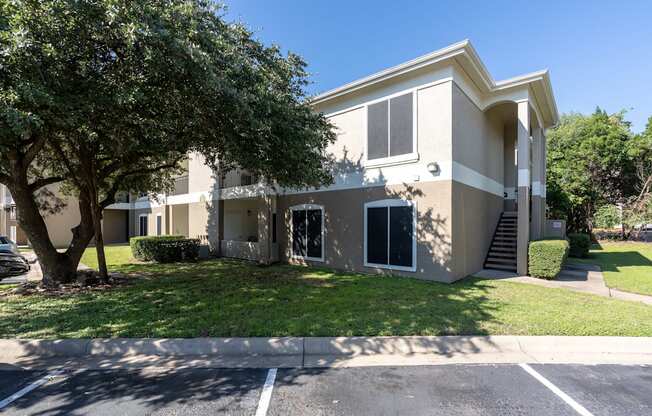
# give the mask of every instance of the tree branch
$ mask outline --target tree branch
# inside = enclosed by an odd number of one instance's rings
[[[182,158],[180,158],[169,164],[165,164],[161,165],[151,168],[146,168],[133,170],[124,172],[118,175],[114,181],[110,189],[107,191],[105,199],[100,203],[100,207],[103,209],[115,202],[115,194],[117,193],[122,181],[130,176],[154,173],[162,170],[175,168],[177,164]]]
[[[43,148],[47,142],[46,138],[43,136],[39,136],[35,142],[28,148],[25,154],[24,160],[27,167],[34,159]]]
[[[33,192],[41,188],[55,183],[61,182],[66,179],[62,177],[51,177],[47,178],[43,178],[35,180],[35,181],[28,185],[31,191]]]

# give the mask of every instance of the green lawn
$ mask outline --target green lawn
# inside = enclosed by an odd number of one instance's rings
[[[183,337],[212,336],[303,336],[499,334],[560,335],[605,335],[652,336],[652,307],[563,290],[495,280],[466,279],[451,285],[420,281],[407,278],[374,276],[284,265],[261,267],[231,260],[213,260],[190,264],[163,265],[118,263],[129,259],[127,247],[108,247],[107,252],[114,270],[138,273],[147,277],[134,278],[133,284],[107,291],[55,297],[39,295],[0,298],[0,337],[45,338],[76,337]],[[91,264],[91,249],[84,262]]]
[[[117,269],[118,266],[134,262],[129,244],[123,245],[115,245],[107,246],[105,251],[106,255],[107,267],[111,270]],[[96,250],[93,248],[89,248],[84,253],[80,262],[89,267],[97,269],[98,266]]]
[[[571,261],[596,264],[602,269],[607,286],[625,291],[643,294],[652,295],[652,243],[632,242],[607,242],[592,246],[588,259],[571,259]]]

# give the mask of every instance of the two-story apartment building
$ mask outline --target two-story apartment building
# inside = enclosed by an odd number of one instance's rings
[[[527,243],[543,236],[545,228],[545,129],[557,123],[558,115],[547,70],[495,82],[467,40],[323,93],[310,101],[314,108],[328,116],[337,129],[338,139],[328,150],[335,160],[335,184],[318,189],[283,189],[265,185],[245,172],[233,171],[218,179],[197,153],[188,156],[187,175],[179,178],[173,195],[161,196],[157,201],[141,198],[112,206],[105,218],[105,229],[122,229],[128,235],[180,234],[200,238],[218,255],[268,262],[275,261],[319,265],[363,272],[392,273],[448,283],[480,270],[486,266],[527,273]],[[123,226],[106,225],[119,220]]]

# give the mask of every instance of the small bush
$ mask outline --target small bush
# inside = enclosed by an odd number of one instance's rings
[[[570,256],[575,257],[584,258],[588,256],[589,251],[591,243],[591,241],[589,234],[575,233],[568,234],[568,238],[570,245]]]
[[[560,272],[569,252],[569,245],[568,241],[560,239],[552,239],[548,240],[533,241],[529,245],[528,255],[529,257],[529,275],[535,277],[547,279],[554,279]]]
[[[142,237],[134,237],[130,239],[130,245],[133,256],[137,259],[143,261],[153,261],[161,263],[166,263],[180,261],[193,261],[198,258],[200,243],[198,239],[189,239],[182,236],[144,236]]]

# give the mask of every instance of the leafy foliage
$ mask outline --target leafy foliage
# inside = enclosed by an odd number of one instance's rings
[[[154,261],[160,263],[166,263],[182,261],[195,261],[199,255],[200,243],[198,239],[190,239],[183,236],[145,236],[141,237],[135,237],[130,239],[130,245],[134,258],[144,261]]]
[[[615,227],[621,223],[621,214],[618,206],[612,204],[608,204],[602,206],[598,208],[594,217],[594,226],[601,228],[606,228],[610,229]]]
[[[528,253],[528,259],[529,275],[535,277],[547,279],[554,279],[561,271],[564,262],[568,256],[569,248],[569,243],[565,240],[542,240],[530,242]]]
[[[548,173],[547,177],[548,201],[552,216],[565,219],[571,231],[590,231],[593,227],[593,220],[597,207],[607,204],[622,203],[636,193],[636,164],[639,156],[635,156],[636,140],[631,132],[629,123],[625,121],[623,112],[610,115],[598,108],[593,114],[588,116],[572,113],[563,116],[558,126],[548,132],[548,144],[547,155]]]
[[[591,243],[591,239],[588,234],[580,233],[568,233],[568,239],[570,247],[569,251],[569,255],[580,258],[586,258],[588,255]]]
[[[264,46],[243,24],[225,22],[220,5],[210,0],[167,0],[120,2],[110,1],[20,0],[0,3],[0,149],[0,183],[5,183],[16,197],[22,226],[43,262],[45,275],[51,274],[50,258],[57,259],[37,210],[29,210],[31,195],[44,186],[58,184],[63,192],[78,196],[82,213],[79,236],[71,244],[79,256],[94,233],[98,242],[101,211],[115,201],[118,191],[153,192],[169,189],[189,152],[200,152],[215,170],[237,165],[280,185],[292,187],[318,186],[332,182],[326,148],[336,137],[327,118],[311,109],[305,90],[308,80],[305,61],[293,53],[284,54],[277,46]]]

